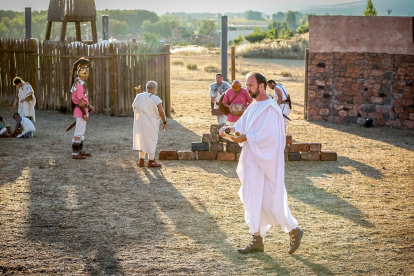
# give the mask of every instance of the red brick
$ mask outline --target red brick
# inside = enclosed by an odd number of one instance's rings
[[[286,144],[285,146],[284,153],[289,153],[290,152],[290,148],[289,144]]]
[[[291,134],[287,134],[286,137],[286,144],[291,144],[293,141],[292,135]]]
[[[220,151],[220,152],[224,151],[224,145],[221,143],[211,143],[210,146],[210,151]]]
[[[196,157],[196,152],[192,151],[178,151],[178,159],[181,160],[194,160],[198,159]]]
[[[310,143],[309,145],[310,147],[310,151],[313,152],[319,152],[321,151],[321,147],[322,147],[321,143]]]
[[[218,152],[217,155],[217,160],[226,161],[234,161],[236,157],[236,154],[235,153],[225,152]]]
[[[309,161],[319,161],[320,157],[320,156],[319,152],[302,152],[301,157],[302,160]]]
[[[224,126],[224,124],[222,125],[216,124],[212,124],[210,127],[210,132],[216,134],[220,133],[219,132],[219,129]]]
[[[319,115],[323,115],[321,116],[325,115],[329,115],[329,109],[325,108],[321,109],[320,108]]]
[[[323,161],[337,161],[337,153],[332,151],[322,151],[320,155],[320,160]]]
[[[293,153],[289,153],[288,156],[288,160],[291,161],[300,161],[301,159],[301,154],[299,152],[295,152]]]
[[[238,143],[228,143],[226,146],[226,151],[229,152],[236,153],[240,153],[242,149],[242,147],[240,147]]]
[[[215,160],[216,158],[216,152],[212,151],[198,151],[197,153],[199,161],[200,160]]]
[[[341,110],[337,113],[342,117],[346,117],[348,114],[349,113],[345,110]]]
[[[202,142],[215,143],[219,142],[220,138],[219,134],[208,133],[204,133],[202,137]]]
[[[414,113],[410,113],[409,115],[409,119],[412,120],[414,120]]]
[[[290,150],[291,154],[293,152],[305,152],[310,151],[310,145],[307,143],[292,143],[290,146]]]
[[[159,159],[162,160],[177,160],[178,158],[178,154],[176,150],[165,150],[161,149],[159,153]]]

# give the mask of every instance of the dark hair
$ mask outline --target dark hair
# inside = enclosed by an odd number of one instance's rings
[[[14,119],[17,115],[18,119],[20,116],[20,114],[19,113],[15,113],[13,116]]]
[[[267,83],[277,84],[276,83],[273,79],[272,79],[268,80]]]
[[[216,76],[216,77],[219,76],[223,77],[221,73],[217,73]]]
[[[3,119],[0,115],[0,122],[3,122]]]
[[[262,74],[258,72],[251,72],[247,74],[247,78],[248,77],[254,76],[258,84],[258,88],[260,85],[260,84],[264,84],[264,88],[266,89],[267,83],[266,77]]]
[[[14,85],[15,85],[19,84],[23,82],[21,78],[19,77],[15,77],[13,81]]]

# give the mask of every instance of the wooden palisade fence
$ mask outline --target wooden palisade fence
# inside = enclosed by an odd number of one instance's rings
[[[147,82],[152,79],[158,83],[158,96],[162,99],[164,108],[168,117],[170,113],[170,45],[148,45],[136,43],[97,44],[93,45],[60,43],[60,42],[9,39],[1,38],[0,43],[0,104],[13,105],[16,91],[12,84],[14,76],[21,76],[27,82],[31,83],[36,95],[38,109],[53,110],[70,109],[71,99],[70,89],[72,84],[72,65],[79,58],[83,56],[91,61],[90,75],[87,82],[90,103],[94,105],[96,113],[131,115],[133,111],[131,105],[136,95],[134,87],[141,85],[143,92]]]

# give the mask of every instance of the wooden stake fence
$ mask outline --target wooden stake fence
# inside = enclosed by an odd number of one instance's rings
[[[141,85],[143,92],[147,82],[152,79],[158,83],[158,95],[162,100],[167,116],[170,116],[170,45],[162,46],[141,45],[137,43],[99,44],[94,45],[58,43],[47,41],[40,42],[33,40],[17,40],[3,37],[0,41],[0,104],[12,105],[14,101],[16,91],[12,83],[14,76],[20,76],[24,80],[32,84],[37,100],[37,109],[53,110],[70,109],[71,103],[71,96],[69,92],[71,88],[72,70],[73,63],[82,56],[91,60],[90,74],[87,83],[90,103],[96,108],[94,113],[133,115],[131,106],[136,94],[134,87]]]

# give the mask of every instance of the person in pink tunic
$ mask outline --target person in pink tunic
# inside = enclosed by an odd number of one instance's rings
[[[240,81],[236,80],[234,80],[232,84],[232,88],[228,90],[227,91],[223,99],[223,105],[229,108],[229,112],[227,116],[227,123],[229,126],[233,126],[241,116],[242,115],[237,115],[231,113],[235,111],[232,107],[236,105],[243,105],[244,109],[252,102],[252,98],[249,95],[246,89],[241,87],[241,85]]]

